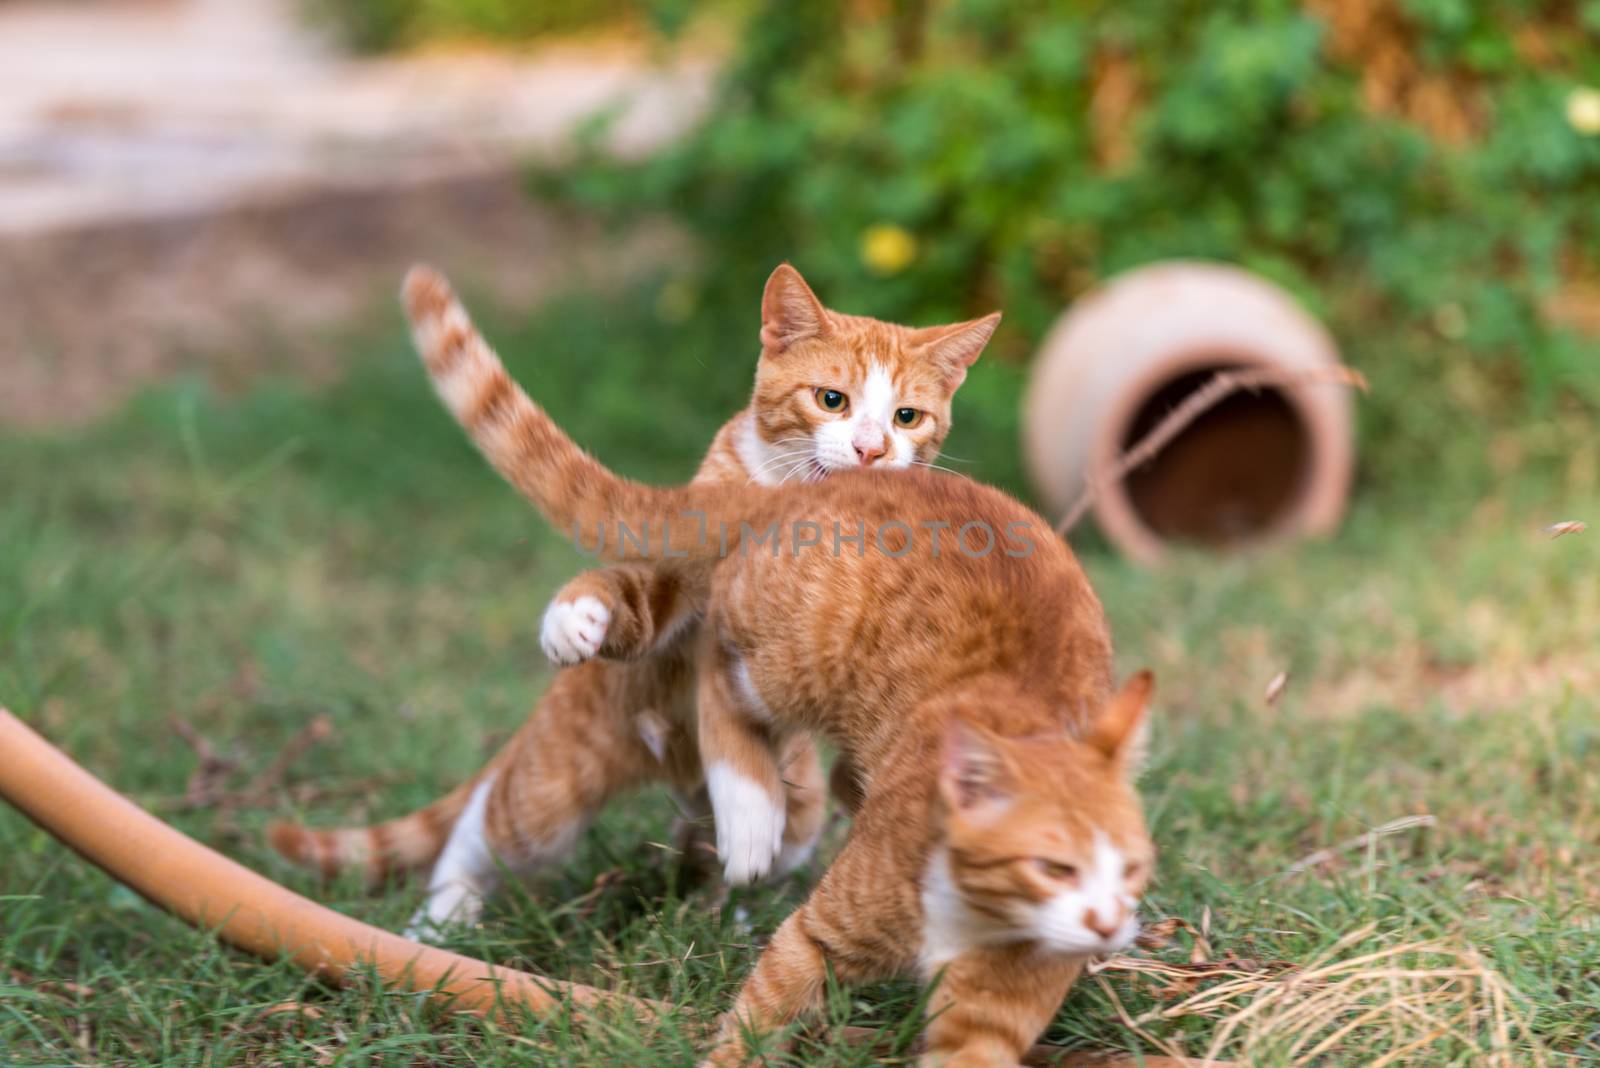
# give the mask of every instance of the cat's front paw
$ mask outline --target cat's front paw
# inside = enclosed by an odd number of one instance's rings
[[[548,606],[542,622],[540,641],[542,649],[550,660],[561,665],[577,664],[596,656],[605,638],[611,621],[611,613],[608,607],[594,596],[584,595],[570,601],[556,600]]]
[[[718,856],[723,865],[725,881],[733,885],[745,885],[761,879],[770,873],[782,848],[786,813],[780,799],[776,799],[761,785],[723,762],[712,766],[707,775],[707,785],[714,811]]]

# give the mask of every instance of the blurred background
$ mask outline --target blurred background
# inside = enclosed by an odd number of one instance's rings
[[[759,3],[754,0],[8,0],[0,3],[0,699],[136,796],[263,867],[258,810],[184,807],[182,787],[196,757],[167,719],[181,716],[248,772],[315,716],[329,716],[339,738],[304,757],[278,809],[326,821],[396,813],[460,779],[516,724],[549,678],[535,639],[545,598],[583,563],[484,467],[434,401],[405,339],[394,295],[406,265],[428,259],[450,274],[516,375],[588,447],[629,475],[683,479],[752,383],[762,281],[780,260],[793,262],[830,307],[918,325],[1004,309],[1002,329],[956,398],[950,465],[1054,510],[1023,458],[1023,399],[1053,324],[1123,271],[1175,259],[1230,263],[1282,288],[1372,386],[1353,401],[1356,456],[1349,510],[1330,540],[1224,556],[1183,548],[1160,569],[1136,567],[1086,522],[1072,535],[1111,614],[1122,667],[1154,666],[1162,682],[1163,731],[1148,787],[1167,866],[1155,902],[1238,952],[1303,960],[1370,922],[1364,946],[1434,936],[1460,939],[1527,996],[1531,1023],[1508,1031],[1517,1050],[1591,1051],[1600,1029],[1596,947],[1600,551],[1581,523],[1600,520],[1600,8],[1598,0],[1122,0]],[[552,966],[603,978],[581,922],[565,913],[508,929]],[[141,932],[96,926],[109,890],[91,880],[13,920],[53,928],[75,907],[83,936],[140,943]],[[578,895],[657,819],[646,806],[609,823],[554,895]],[[59,864],[15,817],[0,816],[17,894],[52,880]],[[24,932],[0,950],[28,974],[83,974],[86,959]],[[1414,816],[1413,829],[1278,877],[1297,858]],[[670,956],[623,920],[608,944],[620,956]],[[1060,1026],[1105,1043],[1106,1004],[1092,1001]],[[351,889],[344,904],[382,923],[407,911],[403,894],[369,902]],[[170,1041],[108,1014],[105,1041]]]
[[[110,413],[138,388],[180,372],[229,390],[262,380],[343,375],[355,337],[392,326],[391,282],[413,258],[433,259],[515,317],[563,293],[605,302],[593,317],[650,331],[651,360],[606,359],[606,378],[659,388],[693,392],[697,416],[678,439],[690,454],[745,392],[756,293],[774,262],[791,259],[835,306],[907,322],[934,321],[1000,307],[1007,320],[981,374],[963,393],[962,433],[989,478],[1021,489],[1014,445],[1019,382],[1051,321],[1100,281],[1148,261],[1195,257],[1238,264],[1283,286],[1322,321],[1375,389],[1360,406],[1363,488],[1463,499],[1514,473],[1593,489],[1591,418],[1600,390],[1593,357],[1599,328],[1600,9],[1585,3],[1478,4],[1419,0],[1191,5],[824,3],[769,8],[744,1],[350,0],[298,7],[286,0],[86,2],[0,6],[1,418],[21,427],[77,424]],[[736,362],[706,375],[705,354]]]

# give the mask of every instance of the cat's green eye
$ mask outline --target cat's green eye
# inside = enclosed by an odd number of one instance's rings
[[[1073,865],[1065,864],[1042,858],[1037,858],[1034,863],[1043,874],[1052,879],[1064,881],[1077,879],[1078,870]]]
[[[820,407],[829,412],[836,413],[844,411],[848,404],[848,398],[840,391],[830,389],[820,388],[815,390],[815,396]]]
[[[918,425],[924,417],[924,413],[914,408],[902,407],[895,412],[895,421],[898,426],[909,429]]]

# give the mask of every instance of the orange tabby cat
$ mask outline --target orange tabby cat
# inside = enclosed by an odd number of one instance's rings
[[[1011,1065],[1047,1024],[1087,957],[1124,947],[1138,931],[1135,910],[1154,857],[1131,778],[1140,756],[1150,677],[1142,673],[1112,696],[1110,643],[1101,607],[1073,555],[1043,519],[996,489],[922,470],[892,476],[868,468],[778,489],[720,483],[658,490],[618,478],[572,444],[483,347],[464,343],[444,280],[418,268],[404,291],[421,352],[439,393],[495,467],[562,529],[596,534],[619,520],[648,538],[602,540],[612,559],[677,558],[683,583],[706,591],[698,664],[700,745],[711,788],[723,861],[731,878],[761,874],[780,851],[785,822],[778,754],[794,732],[819,731],[833,739],[852,762],[859,801],[848,841],[809,899],[778,929],[743,988],[710,1059],[717,1065],[747,1061],[746,1037],[785,1023],[820,1004],[829,970],[848,982],[908,973],[938,981],[927,1035],[930,1061],[951,1065]],[[799,310],[784,336],[785,353],[797,359],[840,343],[833,319]],[[956,369],[971,355],[959,332],[934,346],[939,359]]]
[[[558,593],[544,617],[540,643],[554,661],[566,664],[603,656],[562,672],[511,741],[472,779],[435,803],[409,816],[371,827],[318,831],[283,822],[272,827],[269,840],[285,856],[327,873],[359,865],[374,881],[396,871],[435,863],[428,902],[412,927],[419,933],[448,919],[472,920],[503,869],[522,870],[563,857],[602,805],[612,797],[654,780],[668,783],[691,812],[706,812],[704,778],[695,742],[692,653],[701,598],[687,590],[677,567],[667,564],[618,566],[581,574]],[[933,462],[950,428],[950,399],[992,332],[998,317],[923,331],[825,310],[795,269],[783,264],[770,276],[762,300],[761,353],[751,405],[720,429],[694,483],[777,484],[859,466],[896,469]],[[810,736],[798,732],[784,742],[785,822],[776,870],[790,870],[807,858],[822,827],[824,801],[820,767]],[[457,305],[433,307],[429,321],[417,324],[428,344],[492,355]],[[799,350],[789,343],[797,321],[815,318],[832,323],[834,343]],[[958,356],[946,354],[952,339],[962,339]]]

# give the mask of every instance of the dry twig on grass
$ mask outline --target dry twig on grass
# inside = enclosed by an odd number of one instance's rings
[[[1225,370],[1219,372],[1203,386],[1188,395],[1147,434],[1106,470],[1089,474],[1083,491],[1054,529],[1064,537],[1073,529],[1104,491],[1151,458],[1206,412],[1239,391],[1324,384],[1338,385],[1368,391],[1368,382],[1358,371],[1344,366],[1334,366],[1302,371],[1254,370]]]
[[[334,727],[327,716],[319,715],[308,723],[283,746],[270,764],[238,792],[225,789],[226,780],[240,766],[238,761],[218,755],[215,749],[192,724],[179,717],[172,717],[169,721],[172,727],[195,751],[199,763],[190,776],[179,806],[184,809],[218,808],[227,814],[238,808],[260,807],[272,803],[273,795],[282,788],[288,769],[312,747],[332,736]]]
[[[1396,818],[1374,828],[1369,831],[1339,843],[1334,846],[1317,850],[1292,864],[1284,871],[1284,875],[1298,874],[1354,849],[1369,847],[1382,838],[1416,828],[1431,828],[1437,823],[1436,818],[1428,813]]]
[[[186,783],[183,801],[186,808],[203,808],[214,804],[222,791],[223,783],[238,766],[237,761],[220,756],[206,738],[191,724],[180,717],[173,716],[169,721],[171,726],[195,752],[198,762]]]
[[[259,799],[263,802],[280,787],[289,768],[306,752],[315,745],[332,737],[333,727],[331,720],[325,715],[318,715],[309,722],[285,744],[269,766],[249,783],[244,792],[245,796]]]

